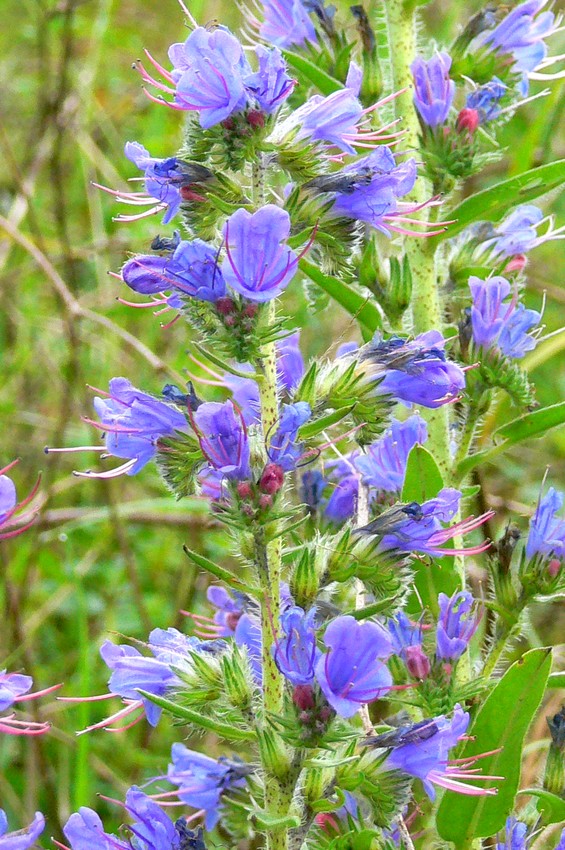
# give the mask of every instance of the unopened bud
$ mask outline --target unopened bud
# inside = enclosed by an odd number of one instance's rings
[[[407,646],[405,651],[406,659],[406,666],[411,676],[419,680],[423,680],[427,678],[430,672],[431,665],[429,660],[423,651],[421,645]]]
[[[235,125],[235,121],[232,117],[228,117],[223,121],[221,122],[221,126],[225,129],[230,131],[234,129]]]
[[[555,558],[550,560],[547,569],[548,573],[551,578],[555,578],[558,574],[561,568],[562,564],[560,560]]]
[[[547,758],[543,783],[543,789],[562,797],[565,793],[565,762],[564,758],[565,740],[565,704],[559,712],[552,717],[547,719],[552,739],[550,745]]]
[[[282,487],[284,480],[284,471],[280,465],[273,463],[268,463],[264,469],[259,482],[259,487],[262,492],[266,494],[273,495],[277,493]]]
[[[228,315],[234,313],[236,309],[236,305],[232,298],[227,297],[223,297],[218,299],[215,303],[216,309],[219,314],[224,315]]]
[[[253,127],[260,128],[264,127],[265,123],[265,117],[264,113],[258,110],[250,110],[247,115],[247,120],[249,124]]]
[[[225,317],[224,322],[225,326],[229,328],[234,327],[236,323],[236,319],[234,315],[229,315]]]
[[[272,507],[273,502],[272,495],[264,494],[260,496],[259,502],[259,506],[261,510],[266,510]]]
[[[294,689],[292,697],[293,703],[303,712],[310,710],[315,706],[313,688],[309,685],[297,685]]]
[[[505,267],[504,271],[508,273],[516,271],[522,271],[525,267],[527,263],[527,257],[523,254],[517,254],[511,258]]]
[[[476,109],[468,108],[464,108],[459,113],[457,119],[456,126],[458,133],[467,133],[473,136],[480,124],[480,119],[478,111]]]
[[[255,317],[258,311],[258,305],[253,303],[247,303],[242,312],[244,316],[251,318]]]
[[[242,481],[237,484],[237,493],[239,497],[243,500],[248,500],[252,495],[252,487],[249,481]]]

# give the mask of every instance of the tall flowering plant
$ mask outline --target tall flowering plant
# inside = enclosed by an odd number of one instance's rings
[[[195,492],[207,501],[234,557],[226,567],[185,546],[188,563],[211,576],[208,612],[186,612],[191,629],[154,629],[143,643],[103,643],[100,657],[109,669],[108,694],[63,697],[110,701],[108,717],[83,732],[173,721],[218,737],[215,755],[174,743],[167,772],[130,788],[122,803],[125,825],[118,835],[107,833],[95,810],[83,807],[67,819],[61,849],[201,850],[213,842],[291,850],[348,847],[432,847],[444,840],[466,849],[489,837],[500,847],[520,847],[529,827],[512,818],[523,738],[544,694],[550,661],[546,650],[533,650],[507,670],[505,651],[532,602],[564,593],[565,540],[561,493],[542,490],[524,546],[512,526],[497,541],[493,510],[474,511],[468,472],[509,445],[565,420],[563,410],[533,411],[534,392],[520,363],[541,338],[541,312],[524,306],[526,253],[542,241],[562,236],[533,204],[512,209],[518,192],[493,193],[492,220],[479,228],[457,204],[463,181],[489,160],[479,128],[487,123],[491,134],[523,104],[529,86],[550,64],[547,42],[558,22],[541,0],[495,14],[489,8],[473,19],[451,47],[417,52],[413,3],[385,0],[387,40],[362,5],[344,9],[309,0],[264,0],[244,12],[252,49],[220,23],[203,26],[183,6],[189,35],[169,48],[167,61],[150,56],[135,65],[156,108],[176,110],[185,136],[179,150],[153,153],[131,140],[124,154],[142,173],[143,191],[103,188],[122,204],[143,208],[120,222],[156,215],[177,227],[128,258],[117,277],[147,305],[171,312],[181,346],[183,322],[191,327],[205,380],[147,391],[118,376],[95,395],[92,426],[103,432],[103,445],[46,450],[101,452],[101,465],[76,475],[101,479],[136,474],[153,462],[177,499]],[[360,322],[360,335],[319,359],[305,360],[289,297],[307,282],[331,296]],[[552,743],[542,787],[527,811],[530,824],[551,825],[563,804],[563,716],[551,720]],[[518,413],[497,444],[476,449],[477,432],[499,392],[509,393]],[[32,847],[44,823],[39,814],[26,831],[0,834],[0,848]],[[470,571],[480,557],[491,575],[479,601],[470,593]],[[1,475],[4,536],[12,534],[15,494]],[[4,675],[5,709],[29,689],[27,677]],[[501,725],[499,705],[521,709]],[[166,805],[180,805],[181,816],[171,819]]]

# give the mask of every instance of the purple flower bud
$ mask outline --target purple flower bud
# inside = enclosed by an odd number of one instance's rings
[[[162,709],[148,699],[139,695],[138,688],[158,696],[164,696],[170,688],[180,685],[180,681],[167,664],[154,658],[143,656],[137,649],[124,645],[117,646],[110,641],[105,641],[100,649],[100,653],[104,661],[112,672],[109,681],[109,690],[125,699],[142,701],[147,719],[151,726],[156,726],[160,717]]]
[[[388,394],[409,405],[415,404],[434,409],[451,402],[458,397],[465,386],[465,375],[460,367],[447,359],[444,349],[446,341],[438,331],[429,331],[418,336],[410,342],[396,337],[370,344],[363,353],[362,360],[377,364],[375,377],[382,378],[377,385],[377,393]]]
[[[541,313],[527,309],[514,298],[505,302],[511,291],[511,286],[504,277],[493,277],[483,281],[476,277],[470,277],[469,284],[473,300],[471,316],[473,339],[477,347],[487,350],[496,349],[506,356],[515,359],[521,358],[529,351],[535,348],[538,340],[528,333],[541,320]]]
[[[474,110],[478,113],[480,124],[485,124],[497,118],[501,112],[500,102],[507,92],[508,88],[504,83],[495,76],[490,82],[476,89],[467,96],[466,103],[467,108]]]
[[[101,427],[106,433],[106,446],[109,453],[116,457],[129,460],[130,464],[123,468],[129,476],[139,472],[156,454],[158,440],[166,436],[172,436],[177,431],[187,431],[186,417],[172,406],[138,390],[126,378],[112,378],[109,385],[109,393],[107,398],[95,397],[94,407],[101,421]]]
[[[415,88],[414,103],[424,123],[432,128],[444,123],[447,119],[455,92],[455,82],[449,78],[449,72],[452,62],[451,57],[445,52],[435,53],[430,60],[426,61],[419,56],[411,65]]]
[[[517,821],[515,817],[511,816],[507,818],[505,825],[504,840],[496,843],[496,850],[526,850],[527,844],[527,824]]]
[[[333,208],[334,214],[365,222],[388,235],[386,217],[395,214],[398,208],[397,200],[411,191],[416,180],[416,164],[413,158],[398,164],[390,148],[381,145],[365,157],[344,168],[339,174],[350,179],[346,189],[337,195]]]
[[[221,795],[232,788],[238,788],[245,785],[245,776],[250,772],[249,766],[244,763],[224,759],[214,760],[202,754],[188,749],[184,744],[176,743],[172,745],[171,755],[172,762],[169,766],[167,777],[171,783],[179,786],[178,795],[183,802],[196,809],[203,809],[205,813],[205,825],[207,830],[213,829],[220,819],[221,813]]]
[[[563,508],[564,498],[562,493],[550,487],[546,495],[539,497],[535,513],[530,521],[529,532],[526,547],[526,557],[530,560],[538,555],[548,560],[554,557],[562,561],[565,559],[565,520],[556,516],[558,512]]]
[[[323,640],[328,650],[317,662],[315,672],[316,677],[327,700],[341,717],[351,717],[357,712],[361,705],[375,700],[385,695],[392,685],[392,676],[383,661],[389,657],[392,652],[391,640],[385,629],[376,623],[370,622],[359,623],[351,616],[340,616],[332,621],[326,629]]]
[[[0,808],[0,850],[27,850],[34,845],[38,838],[45,828],[45,818],[40,812],[36,812],[32,823],[24,829],[14,832],[8,833],[8,823],[6,814],[4,810]]]
[[[211,402],[203,403],[193,415],[194,426],[197,431],[203,453],[211,466],[229,479],[242,480],[250,475],[249,461],[250,453],[249,444],[245,428],[241,416],[237,414],[231,401],[223,403]]]
[[[413,415],[403,422],[393,419],[390,427],[383,436],[373,443],[367,449],[367,454],[357,456],[354,462],[355,467],[361,473],[363,484],[381,491],[395,493],[401,492],[404,482],[408,457],[411,450],[415,445],[425,443],[428,435],[425,421],[419,415]]]
[[[148,295],[156,294],[172,288],[172,282],[168,273],[170,258],[153,255],[137,255],[126,262],[122,269],[122,278],[128,287],[139,294]]]
[[[430,661],[424,652],[421,646],[410,646],[406,648],[406,667],[409,673],[412,677],[422,681],[426,679],[430,673],[431,667]]]
[[[337,481],[334,485],[324,510],[324,516],[326,520],[334,524],[339,525],[353,516],[356,510],[359,491],[359,476],[353,467],[352,463],[338,462],[334,467],[331,474],[332,480]]]
[[[201,126],[206,129],[218,124],[234,113],[245,108],[247,100],[245,91],[244,80],[251,72],[241,45],[235,36],[220,27],[211,31],[197,26],[182,45],[178,43],[171,46],[169,56],[174,68],[171,75],[176,85],[175,103],[179,109],[198,112]]]
[[[264,20],[260,26],[259,33],[262,39],[267,42],[283,48],[298,46],[302,46],[307,42],[316,43],[317,39],[315,29],[301,0],[262,0]]]
[[[321,654],[316,644],[316,611],[313,607],[307,614],[301,607],[293,606],[281,615],[281,623],[283,634],[279,640],[273,653],[275,662],[281,673],[291,682],[295,685],[306,685],[311,683],[314,677],[315,666]]]
[[[282,406],[282,411],[276,432],[270,440],[267,450],[271,462],[277,464],[285,471],[290,471],[294,469],[302,451],[301,445],[296,443],[299,428],[310,418],[311,412],[310,405],[306,402],[298,402],[296,403]]]
[[[255,100],[263,111],[270,114],[277,110],[290,95],[296,82],[286,72],[287,67],[280,51],[276,48],[270,50],[259,44],[255,50],[259,65],[258,71],[245,79],[245,86],[247,91]]]
[[[436,632],[436,657],[441,660],[454,661],[458,660],[466,649],[479,624],[480,618],[477,616],[472,595],[464,590],[447,597],[444,593],[440,593],[438,599],[440,611]]]
[[[290,219],[287,212],[276,206],[269,204],[252,214],[243,208],[238,210],[228,218],[224,226],[227,257],[223,264],[222,269],[226,281],[231,288],[251,301],[266,302],[278,296],[288,285],[295,273],[299,259],[294,252],[284,244],[290,233]]]
[[[91,809],[87,807],[81,807],[78,812],[72,814],[63,828],[63,832],[72,850],[129,850],[130,844],[121,840],[114,835],[104,832],[103,824],[99,816]]]

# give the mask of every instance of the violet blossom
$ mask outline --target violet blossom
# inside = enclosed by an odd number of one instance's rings
[[[376,623],[367,621],[360,623],[351,616],[347,615],[335,618],[326,628],[323,639],[328,651],[318,659],[315,670],[316,678],[326,698],[334,710],[342,717],[352,717],[364,703],[371,702],[386,695],[392,685],[392,677],[384,661],[392,654],[392,642],[385,628]]]
[[[545,496],[540,495],[535,512],[530,521],[528,536],[525,549],[525,553],[528,560],[538,557],[549,561],[552,557],[561,562],[565,560],[565,519],[557,516],[558,512],[562,509],[564,501],[564,495],[550,486]]]
[[[236,626],[234,637],[236,644],[240,647],[245,647],[251,670],[254,680],[258,685],[262,685],[263,676],[262,657],[262,642],[261,627],[259,619],[253,615],[246,613],[239,618]]]
[[[483,125],[499,117],[501,111],[500,102],[508,91],[508,87],[500,80],[494,76],[492,80],[469,93],[466,99],[466,108],[475,110],[478,116],[480,125]]]
[[[4,810],[0,808],[0,850],[26,850],[33,846],[45,828],[45,818],[41,812],[36,812],[32,823],[26,828],[13,832],[8,832],[8,822],[6,814]]]
[[[541,314],[535,310],[527,309],[513,297],[508,301],[504,300],[510,295],[512,288],[504,277],[493,277],[483,281],[476,277],[470,277],[469,284],[473,300],[471,311],[471,320],[474,344],[479,348],[486,350],[497,350],[507,357],[515,359],[524,357],[527,352],[535,348],[538,339],[529,332],[540,322]]]
[[[259,70],[246,78],[245,85],[248,96],[252,96],[261,110],[267,114],[274,113],[289,96],[297,82],[289,77],[285,60],[278,48],[268,49],[258,44],[255,50],[259,65]]]
[[[517,207],[490,232],[487,238],[482,241],[476,252],[479,257],[488,250],[493,258],[503,257],[512,258],[518,258],[548,241],[561,240],[565,238],[565,226],[555,228],[554,216],[544,216],[542,211],[536,206],[532,204],[524,204]],[[547,221],[547,227],[544,233],[538,235],[538,228]]]
[[[314,44],[318,41],[315,30],[304,3],[299,0],[261,0],[263,12],[263,22],[253,21],[259,28],[259,34],[266,42],[282,48],[297,46],[302,47],[308,42]]]
[[[274,660],[280,672],[294,685],[303,685],[310,684],[314,677],[316,664],[321,654],[316,643],[316,608],[311,608],[306,614],[303,609],[297,606],[293,606],[284,611],[281,616],[282,635],[273,649]]]
[[[518,821],[515,817],[511,816],[506,819],[504,833],[504,837],[503,841],[497,841],[495,850],[526,850],[527,844],[527,824]]]
[[[250,474],[249,460],[250,456],[249,443],[243,419],[236,411],[231,401],[225,403],[207,402],[200,405],[193,415],[193,423],[203,452],[209,464],[226,478],[232,480],[242,480],[248,478]]]
[[[35,519],[39,506],[32,504],[39,488],[40,482],[40,477],[26,498],[18,503],[15,484],[7,474],[19,461],[14,460],[0,470],[0,541],[17,536],[30,528]]]
[[[0,712],[7,711],[20,704],[42,697],[58,689],[61,685],[56,685],[37,691],[29,693],[33,683],[32,677],[18,673],[10,673],[5,670],[0,670]],[[50,724],[46,722],[19,719],[13,711],[9,715],[0,716],[0,733],[11,735],[20,735],[31,736],[43,734],[49,730]]]
[[[367,447],[366,454],[359,454],[354,461],[354,466],[361,474],[362,480],[365,485],[379,491],[393,493],[400,493],[403,488],[407,462],[410,452],[415,445],[421,445],[425,443],[428,435],[426,422],[416,413],[403,422],[393,419],[389,428],[384,435]]]
[[[277,464],[286,472],[294,469],[302,453],[302,446],[296,442],[299,428],[307,422],[311,414],[310,405],[306,402],[297,402],[293,404],[286,404],[282,406],[279,422],[276,431],[268,440],[267,452],[271,462]]]
[[[452,62],[451,58],[446,52],[437,52],[428,62],[419,56],[411,65],[415,89],[414,102],[424,124],[432,128],[444,123],[447,119],[455,92],[455,82],[449,78],[449,72]]]
[[[457,661],[466,650],[472,637],[478,626],[480,619],[477,615],[474,600],[471,594],[465,591],[458,591],[450,597],[440,592],[438,599],[440,611],[436,630],[436,658],[445,661]]]

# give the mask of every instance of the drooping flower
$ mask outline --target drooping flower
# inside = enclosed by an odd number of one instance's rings
[[[299,258],[285,243],[290,233],[290,219],[288,213],[275,205],[268,204],[253,214],[242,208],[238,210],[228,218],[224,226],[224,234],[227,257],[223,264],[222,269],[226,281],[231,288],[249,300],[259,302],[267,302],[278,296],[289,284],[296,271]]]
[[[242,480],[248,477],[250,473],[249,462],[250,453],[249,444],[245,427],[241,414],[237,414],[231,401],[225,403],[207,402],[200,405],[193,415],[194,426],[203,452],[209,464],[226,478],[233,480]]]
[[[395,230],[394,220],[401,221],[402,217],[398,204],[398,199],[409,193],[416,182],[416,164],[414,159],[408,159],[398,164],[393,153],[387,146],[379,146],[367,156],[347,166],[339,173],[344,178],[342,188],[338,189],[333,208],[335,214],[368,223],[385,234],[390,230]]]
[[[501,113],[500,102],[507,92],[508,88],[503,82],[494,76],[492,80],[469,93],[466,99],[466,107],[477,112],[480,124],[485,124],[497,118]]]
[[[518,821],[515,817],[511,816],[506,819],[503,841],[498,841],[496,845],[496,850],[526,850],[527,824]]]
[[[535,348],[538,340],[528,332],[541,320],[541,314],[535,310],[527,309],[513,297],[508,301],[504,302],[511,292],[511,286],[504,277],[493,277],[483,281],[476,277],[470,277],[469,284],[473,300],[471,316],[473,339],[476,346],[485,350],[498,349],[504,356],[512,358],[521,358],[529,351]]]
[[[274,648],[273,655],[278,668],[285,677],[295,685],[305,685],[311,683],[314,677],[316,663],[321,654],[316,643],[316,610],[312,607],[307,613],[296,605],[286,610],[281,616],[282,635]]]
[[[378,338],[361,349],[360,359],[362,364],[367,364],[368,371],[378,380],[377,393],[388,394],[407,404],[417,404],[430,408],[436,408],[456,400],[465,386],[465,374],[458,365],[447,359],[444,349],[446,341],[438,331],[430,331],[418,335],[414,340],[408,341],[396,336],[383,340]]]
[[[450,597],[440,592],[438,599],[440,612],[436,630],[436,657],[441,660],[452,661],[458,660],[467,648],[472,637],[478,626],[480,619],[476,612],[475,602],[471,594],[465,591],[458,591]]]
[[[267,450],[271,462],[277,464],[286,472],[294,469],[302,451],[301,445],[296,442],[299,428],[310,418],[311,412],[310,405],[306,402],[298,402],[283,405],[277,429],[274,434],[269,440]]]
[[[169,766],[167,776],[169,782],[178,786],[178,797],[186,804],[205,813],[205,825],[208,830],[214,828],[221,816],[221,796],[232,788],[244,787],[245,777],[250,771],[250,766],[242,762],[221,758],[217,760],[208,757],[201,753],[189,750],[184,744],[176,743],[172,745],[171,756],[172,762]]]
[[[6,814],[4,810],[0,808],[0,850],[27,850],[34,845],[38,837],[43,831],[45,827],[45,819],[42,813],[36,812],[32,823],[26,828],[13,832],[8,833],[8,823]]]
[[[446,550],[442,548],[445,543],[457,536],[462,536],[478,527],[494,515],[490,511],[476,518],[472,517],[444,528],[442,523],[449,523],[458,513],[461,496],[460,491],[452,488],[443,488],[436,497],[421,504],[415,502],[397,506],[385,511],[378,517],[362,528],[356,530],[360,533],[376,535],[380,538],[379,549],[384,552],[419,553],[440,557],[448,552],[452,554],[462,553],[473,554],[481,552],[489,547],[491,543],[485,543],[462,550],[452,549]]]
[[[525,552],[528,559],[539,556],[550,561],[552,557],[561,561],[565,560],[565,520],[556,515],[563,507],[564,495],[550,486],[546,495],[539,497],[535,512],[530,522]]]
[[[503,257],[513,258],[526,254],[531,250],[548,241],[565,239],[565,227],[554,228],[554,216],[544,217],[543,212],[536,206],[532,204],[525,204],[519,206],[508,215],[481,243],[476,253],[478,257],[488,250],[494,258]],[[544,233],[538,235],[538,228],[545,222],[549,223]]]
[[[79,477],[112,478],[122,474],[134,475],[156,456],[158,449],[158,443],[161,438],[174,435],[178,431],[187,431],[188,425],[185,416],[173,406],[157,399],[133,387],[129,380],[122,378],[112,378],[109,384],[109,391],[104,398],[95,396],[94,407],[101,421],[85,420],[105,433],[106,452],[113,456],[127,461],[111,471],[98,473],[86,472],[74,472]],[[102,447],[90,446],[65,449],[46,448],[46,452],[104,451]]]
[[[404,482],[408,457],[411,450],[415,445],[425,443],[428,435],[425,421],[419,415],[413,415],[403,422],[393,419],[390,427],[383,436],[368,446],[365,455],[360,454],[355,458],[354,465],[361,474],[364,484],[379,491],[394,493],[401,492]]]
[[[362,704],[371,702],[385,695],[392,685],[392,677],[384,662],[392,653],[391,639],[384,627],[372,622],[359,623],[351,615],[337,617],[326,628],[323,639],[328,651],[318,659],[315,670],[316,678],[327,700],[341,717],[352,717],[359,709]]]
[[[198,238],[192,241],[181,241],[171,256],[163,257],[152,255],[138,255],[129,260],[122,269],[122,279],[134,291],[140,294],[155,295],[169,290],[176,294],[187,295],[202,301],[215,302],[226,295],[226,285],[218,261],[218,250]]]
[[[430,720],[421,722],[412,727],[400,728],[396,734],[396,741],[392,742],[392,750],[383,763],[383,767],[395,769],[421,780],[428,796],[434,801],[436,793],[434,785],[468,795],[484,796],[496,794],[496,789],[484,789],[468,784],[464,780],[483,781],[502,777],[482,776],[469,767],[477,760],[472,757],[465,761],[457,760],[451,764],[448,758],[449,750],[456,746],[467,729],[471,717],[457,704],[451,721],[443,715]],[[387,742],[379,744],[378,738],[368,740],[372,745],[390,747],[391,743]]]
[[[33,506],[33,501],[38,491],[40,483],[39,477],[29,495],[18,504],[16,488],[11,478],[5,473],[11,470],[19,461],[15,460],[0,470],[0,540],[7,539],[17,536],[27,530],[33,523],[39,509],[39,504]]]
[[[119,839],[114,835],[106,833],[100,817],[91,809],[87,807],[81,807],[78,812],[73,813],[69,818],[63,828],[63,832],[70,845],[71,850],[129,850],[129,844]]]
[[[275,48],[270,50],[259,44],[255,50],[259,65],[258,71],[246,78],[245,85],[248,96],[252,96],[261,110],[267,114],[275,112],[291,93],[296,83],[288,74],[286,63],[279,49]]]
[[[449,72],[452,62],[451,58],[446,52],[439,52],[426,62],[422,57],[418,57],[411,65],[415,88],[414,103],[425,125],[433,128],[446,122],[455,92],[455,82],[449,78]]]
[[[300,0],[262,0],[263,22],[257,22],[260,36],[268,43],[284,48],[295,46],[303,47],[306,42],[317,43],[316,33],[306,7]]]

